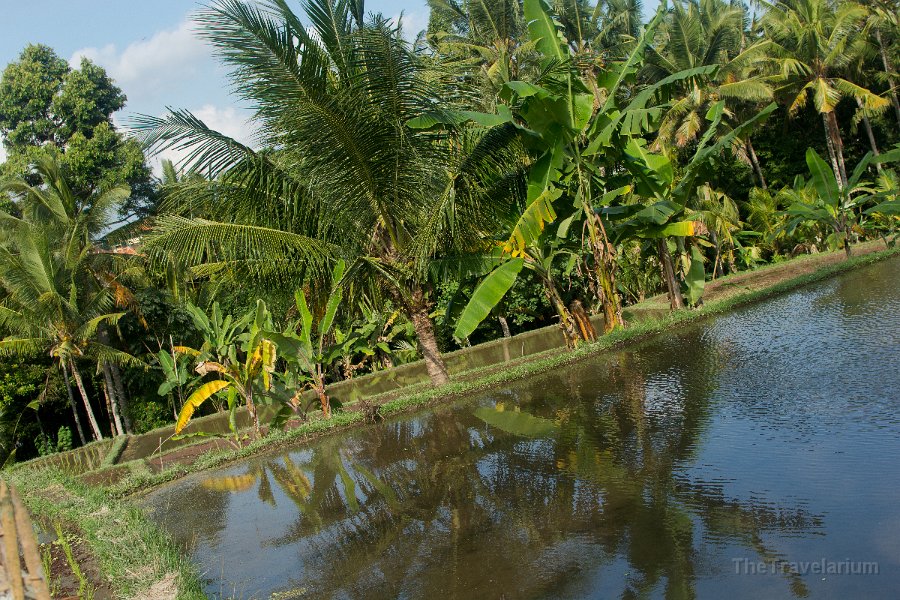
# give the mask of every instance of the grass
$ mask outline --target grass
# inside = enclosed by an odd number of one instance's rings
[[[127,502],[116,501],[101,489],[91,488],[57,470],[48,469],[40,471],[16,471],[8,475],[9,481],[19,489],[33,517],[39,522],[62,524],[59,539],[65,541],[66,524],[74,524],[92,552],[105,579],[117,598],[129,598],[146,591],[154,584],[170,574],[176,574],[178,589],[177,598],[181,600],[205,599],[196,569],[167,535],[145,516],[141,510]],[[76,576],[82,571],[69,549],[66,553],[66,558]],[[83,575],[79,579],[80,586],[86,591],[91,588]]]
[[[112,443],[108,451],[102,461],[99,468],[103,468],[112,466],[116,464],[121,456],[121,455],[128,443],[128,437],[123,435],[114,438]]]
[[[705,304],[700,309],[678,311],[659,318],[650,318],[600,337],[596,342],[585,344],[574,350],[559,349],[525,357],[514,364],[504,363],[501,369],[486,368],[483,376],[474,376],[470,373],[463,374],[467,379],[450,383],[438,388],[419,389],[380,404],[379,414],[385,417],[456,399],[588,358],[625,343],[637,341],[666,331],[676,326],[694,322],[776,295],[900,254],[900,247],[856,257],[820,268],[816,270],[762,289],[739,293],[721,300]],[[211,451],[199,457],[191,465],[174,465],[158,473],[135,471],[107,490],[113,497],[122,497],[141,492],[192,473],[222,466],[257,454],[344,429],[364,421],[365,417],[361,412],[337,412],[329,419],[316,419],[287,431],[273,433],[242,448]]]

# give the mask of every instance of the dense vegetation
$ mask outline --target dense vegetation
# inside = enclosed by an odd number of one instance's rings
[[[622,307],[664,292],[673,310],[700,305],[705,280],[802,253],[844,248],[868,238],[896,239],[900,114],[895,66],[900,58],[897,1],[791,0],[755,8],[713,0],[676,2],[642,25],[639,2],[492,0],[478,3],[432,0],[430,26],[410,44],[392,21],[365,12],[362,1],[310,0],[299,15],[283,0],[254,3],[220,0],[196,14],[198,29],[231,72],[235,94],[253,108],[257,140],[252,148],[212,130],[187,111],[135,119],[132,138],[115,131],[110,117],[126,100],[100,67],[85,61],[74,71],[47,47],[30,45],[0,79],[0,128],[9,157],[3,168],[6,208],[0,216],[0,302],[3,454],[23,457],[65,449],[75,442],[148,429],[177,419],[179,431],[196,411],[248,409],[258,432],[258,405],[275,405],[275,426],[314,407],[331,411],[325,384],[423,358],[434,385],[450,380],[441,352],[556,322],[572,347],[597,336],[587,314],[601,314],[605,332],[624,326]],[[142,152],[177,149],[187,158],[152,180]]]

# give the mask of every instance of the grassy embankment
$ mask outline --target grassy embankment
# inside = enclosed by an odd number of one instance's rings
[[[143,600],[197,600],[205,598],[196,569],[168,536],[145,516],[143,512],[129,501],[113,498],[103,488],[94,488],[54,470],[34,470],[18,469],[3,476],[18,488],[35,521],[45,531],[52,533],[58,526],[65,536],[65,554],[59,541],[41,544],[45,567],[50,564],[49,582],[54,597],[103,598],[129,598]]]

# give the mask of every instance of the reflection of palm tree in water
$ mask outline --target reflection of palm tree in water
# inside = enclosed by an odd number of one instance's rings
[[[545,377],[528,389],[506,393],[499,403],[512,416],[519,405],[533,410],[532,418],[552,423],[552,433],[546,438],[529,439],[509,434],[474,417],[466,407],[443,410],[417,420],[384,424],[343,441],[331,437],[316,445],[309,461],[271,461],[267,466],[279,488],[298,506],[299,514],[283,536],[269,542],[277,547],[302,543],[304,588],[356,596],[395,597],[399,595],[458,598],[501,593],[511,597],[560,593],[581,583],[578,570],[593,571],[621,556],[628,561],[630,575],[622,584],[621,597],[643,596],[664,585],[666,597],[692,598],[696,575],[695,522],[701,522],[708,533],[750,548],[765,562],[780,558],[761,542],[766,531],[805,532],[819,524],[816,518],[798,510],[781,509],[758,500],[742,501],[726,498],[721,489],[678,477],[679,466],[689,462],[711,415],[710,401],[717,357],[702,362],[697,373],[680,372],[674,353],[662,351],[619,352],[589,369],[602,369],[603,384],[594,396],[585,398],[579,385],[580,369],[569,369],[567,382]],[[566,390],[570,395],[553,399],[531,399],[532,390]],[[794,575],[789,583],[796,596],[806,595],[802,580]],[[655,372],[672,379],[665,390],[654,389]],[[692,349],[712,356],[714,348]]]
[[[573,474],[573,481],[586,480],[598,482],[604,504],[612,517],[597,529],[611,544],[610,553],[622,539],[628,541],[627,553],[631,566],[644,576],[633,583],[639,596],[653,589],[665,577],[667,597],[693,597],[694,568],[696,561],[693,538],[693,519],[700,519],[708,532],[751,548],[763,562],[772,563],[781,558],[761,541],[763,531],[805,531],[820,524],[819,519],[800,510],[781,510],[759,500],[744,502],[727,498],[718,487],[690,482],[676,474],[680,466],[689,462],[710,418],[710,401],[716,378],[709,373],[687,373],[679,371],[675,353],[654,345],[655,353],[619,351],[604,363],[604,377],[618,394],[608,401],[581,398],[577,384],[568,386],[577,393],[572,404],[581,413],[567,422],[576,432],[559,436],[561,440],[575,440],[574,444],[558,444],[559,465]],[[659,415],[647,410],[647,392],[652,386],[645,376],[646,365],[637,361],[651,362],[656,372],[665,373],[669,389],[682,391],[665,404],[665,414]],[[684,350],[707,358],[697,364],[703,369],[714,369],[722,363],[713,346]],[[791,590],[798,598],[808,595],[805,585],[797,574],[788,574]],[[684,341],[672,336],[670,343],[677,347]]]

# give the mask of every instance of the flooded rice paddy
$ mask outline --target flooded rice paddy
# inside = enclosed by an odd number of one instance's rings
[[[900,259],[891,260],[614,351],[559,370],[442,407],[337,434],[297,448],[187,478],[153,492],[144,502],[153,516],[187,548],[203,572],[210,596],[247,598],[373,598],[896,598],[900,587]]]

